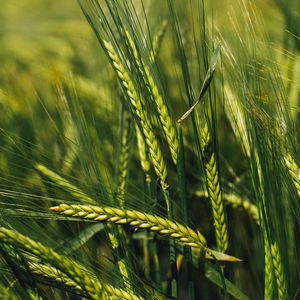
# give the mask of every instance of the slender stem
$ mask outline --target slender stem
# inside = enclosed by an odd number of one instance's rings
[[[189,225],[188,222],[187,193],[185,175],[185,164],[184,147],[183,134],[181,125],[179,125],[179,150],[177,164],[177,170],[179,185],[180,196],[182,213],[183,215],[183,220],[185,224]],[[191,272],[188,272],[187,276],[188,288],[188,299],[192,300],[195,297],[194,292],[194,285],[192,279]],[[192,262],[192,258],[191,249],[188,247],[184,247],[184,254],[186,258],[187,268],[189,270],[191,270]]]
[[[177,279],[178,275],[177,273],[176,258],[175,241],[170,239],[169,244],[169,255],[171,271],[171,296],[177,299],[178,295]],[[171,203],[168,190],[163,188],[164,189],[162,189],[167,208],[167,214],[169,219],[173,219],[173,215]]]

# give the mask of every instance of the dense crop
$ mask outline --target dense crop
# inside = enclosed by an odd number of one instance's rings
[[[270,0],[272,7],[244,0],[218,8],[219,1],[181,0],[79,0],[71,4],[48,0],[49,7],[34,0],[27,0],[21,4],[16,0],[9,3],[1,3],[0,96],[1,119],[0,124],[0,299],[236,299],[297,299],[299,295],[300,269],[299,244],[300,196],[299,125],[300,67],[299,50],[300,7],[298,0]]]

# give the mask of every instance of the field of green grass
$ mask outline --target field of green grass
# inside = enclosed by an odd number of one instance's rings
[[[228,0],[220,1],[190,0],[43,0],[3,0],[0,4],[0,298],[7,300],[64,299],[180,299],[195,300],[234,299],[295,300],[300,298],[300,152],[299,148],[300,54],[300,0]]]

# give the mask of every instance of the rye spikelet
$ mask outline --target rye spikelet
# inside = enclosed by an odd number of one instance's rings
[[[300,197],[300,171],[299,167],[295,161],[290,154],[286,154],[284,157],[284,160],[287,167],[289,173],[291,177],[297,192]]]
[[[70,216],[97,221],[104,221],[119,224],[126,224],[143,229],[147,229],[160,234],[169,236],[188,246],[199,248],[206,247],[206,240],[200,232],[197,232],[188,227],[167,219],[163,218],[159,216],[137,211],[110,207],[105,207],[82,205],[74,205],[63,204],[51,208],[51,210],[65,215]]]
[[[201,145],[204,157],[204,165],[207,183],[209,197],[211,201],[215,228],[217,244],[219,251],[226,252],[228,245],[228,236],[226,220],[221,189],[220,182],[215,155],[212,149],[212,143],[207,123],[205,123],[200,132],[201,139]]]
[[[61,255],[49,248],[15,231],[0,227],[0,242],[13,245],[30,253],[35,255],[44,261],[51,264],[74,280],[89,296],[92,299],[98,299],[105,292],[116,298],[135,300],[142,299],[141,297],[131,294],[121,289],[116,288],[110,285],[102,283],[98,280],[89,276],[87,271],[81,266],[72,260]]]
[[[126,70],[110,42],[103,41],[104,46],[114,68],[121,83],[125,93],[128,97],[133,110],[140,123],[147,144],[154,169],[161,182],[162,189],[167,189],[168,185],[166,184],[167,172],[166,166],[158,141],[154,134],[150,120],[148,116],[140,98],[137,93],[133,83],[130,78]]]

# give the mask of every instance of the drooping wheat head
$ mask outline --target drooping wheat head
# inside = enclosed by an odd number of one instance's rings
[[[105,207],[85,205],[74,205],[63,204],[51,208],[52,211],[69,216],[71,216],[89,220],[110,222],[117,224],[126,224],[143,229],[147,229],[158,233],[172,237],[182,243],[192,247],[201,248],[206,247],[206,240],[201,233],[181,224],[159,216],[133,210],[124,209],[109,207]]]

